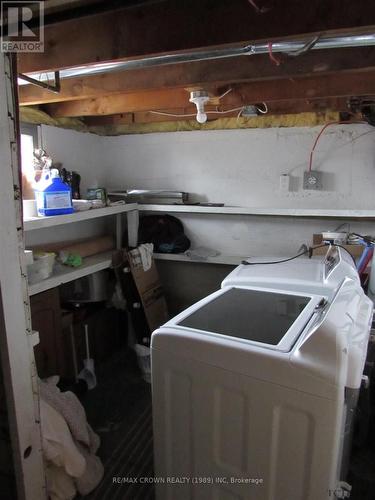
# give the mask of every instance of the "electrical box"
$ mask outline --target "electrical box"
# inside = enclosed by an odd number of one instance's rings
[[[308,190],[321,190],[323,189],[322,178],[322,172],[312,170],[310,171],[304,172],[303,185],[303,189]]]
[[[290,176],[287,174],[281,174],[280,177],[280,191],[283,192],[288,192],[290,188]]]
[[[242,117],[254,117],[258,116],[258,112],[256,107],[253,105],[248,105],[243,107],[241,114]]]

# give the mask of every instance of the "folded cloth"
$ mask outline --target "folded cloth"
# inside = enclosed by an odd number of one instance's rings
[[[145,272],[149,270],[150,269],[152,265],[152,261],[153,249],[154,247],[152,243],[144,243],[146,244],[141,244],[138,248],[141,259],[142,265]]]
[[[75,394],[69,391],[65,392],[61,392],[57,385],[59,378],[58,376],[54,376],[40,381],[39,385],[40,393],[40,397],[50,405],[63,416],[71,432],[74,439],[83,443],[87,446],[90,446],[90,438],[85,411]]]
[[[61,392],[56,385],[59,379],[57,375],[39,383],[41,404],[45,408],[49,408],[49,412],[53,411],[59,417],[57,425],[55,419],[46,420],[50,426],[42,426],[43,440],[47,439],[46,446],[43,450],[48,467],[49,480],[47,486],[48,492],[53,500],[70,500],[73,487],[75,493],[77,489],[82,496],[91,492],[100,482],[104,473],[104,468],[99,458],[94,455],[100,445],[100,439],[87,422],[85,411],[77,397],[71,392]],[[61,435],[61,420],[64,424],[64,441],[61,437],[57,440],[52,440],[48,437],[58,430]]]
[[[41,399],[40,402],[40,412],[43,454],[46,466],[47,490],[51,500],[69,500],[75,497],[76,491],[74,479],[80,477],[85,473],[87,464],[83,454],[81,454],[73,440],[71,433],[64,418],[49,404]]]
[[[79,477],[75,479],[75,484],[79,493],[84,496],[90,493],[101,481],[103,477],[104,473],[104,468],[102,463],[99,457],[90,452],[83,446],[77,443],[77,447],[80,452],[85,459],[87,465],[84,473]]]

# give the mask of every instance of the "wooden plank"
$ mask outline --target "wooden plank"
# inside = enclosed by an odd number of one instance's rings
[[[176,0],[168,0],[164,2],[72,19],[60,23],[45,27],[45,44],[46,50],[42,53],[19,53],[19,69],[21,73],[37,72],[139,56],[213,46],[242,43],[251,40],[267,40],[308,33],[326,33],[330,31],[351,30],[375,25],[375,3],[371,0],[362,0],[359,8],[358,3],[351,0],[332,0],[325,2],[318,0],[303,2],[299,0],[289,0],[286,7],[286,0],[255,0],[260,5],[267,8],[260,14],[247,0],[191,0],[187,3]]]
[[[176,108],[168,110],[168,112],[177,116],[171,116],[161,115],[147,111],[134,113],[104,116],[89,116],[84,119],[87,126],[111,126],[126,125],[132,123],[139,124],[144,123],[173,122],[181,120],[195,120],[194,116],[190,117],[181,115],[195,113],[194,108]],[[329,111],[348,111],[346,98],[328,98],[326,99],[321,99],[289,101],[274,101],[268,104],[268,114],[276,115],[283,114],[313,112],[317,113]],[[208,114],[208,121],[220,118],[228,118],[238,116],[238,110],[231,113],[225,114]],[[213,106],[205,108],[213,110]]]
[[[23,256],[24,248],[21,217],[21,192],[19,183],[17,125],[16,104],[13,91],[13,75],[17,73],[10,63],[10,54],[0,53],[0,168],[1,172],[0,195],[0,245],[1,249],[0,270],[0,352],[6,399],[1,401],[2,411],[5,404],[8,416],[15,472],[15,482],[17,486],[17,498],[21,500],[46,498],[38,398],[38,381],[32,349],[33,337],[31,328],[29,304],[26,292],[26,271]],[[7,497],[2,487],[2,497]]]
[[[61,90],[58,95],[33,85],[23,85],[19,87],[19,97],[21,105],[32,105],[70,100],[99,97],[110,94],[132,92],[140,90],[147,90],[188,87],[193,86],[203,87],[207,85],[223,86],[235,82],[245,83],[253,81],[291,77],[310,76],[355,71],[366,71],[375,69],[375,46],[364,48],[353,48],[337,49],[326,51],[313,51],[299,58],[283,57],[283,63],[279,66],[270,63],[268,55],[263,55],[239,57],[228,60],[222,60],[173,65],[165,67],[116,72],[87,77],[65,79],[61,81]]]
[[[319,113],[328,111],[347,111],[347,98],[331,98],[327,99],[275,101],[268,103],[268,114],[272,115],[289,114],[312,112]],[[147,123],[171,121],[184,120],[194,120],[194,117],[176,117],[161,115],[149,112],[139,112],[133,114],[133,123]],[[107,125],[117,125],[124,124],[120,121],[116,121],[116,115],[107,117],[91,117],[87,117],[85,121],[88,125],[105,125],[105,123],[100,123],[103,118],[107,118]],[[219,114],[212,114],[208,113],[208,121],[220,118],[228,118],[238,116],[239,111],[237,110],[231,113]],[[184,108],[180,109],[170,110],[173,114],[180,115],[193,112],[196,110]],[[227,107],[223,107],[223,110],[230,109]]]
[[[179,108],[188,103],[189,93],[183,89],[176,89],[172,90],[164,90],[148,92],[131,93],[111,95],[95,99],[86,99],[79,101],[68,101],[60,103],[46,105],[47,112],[53,117],[74,116],[83,116],[106,115],[125,113],[136,111],[142,111],[173,108]]]
[[[375,72],[367,72],[365,78],[360,74],[345,74],[339,78],[335,75],[328,75],[319,77],[287,79],[276,81],[268,81],[237,85],[233,85],[233,91],[223,98],[221,105],[226,107],[221,109],[226,109],[255,103],[290,100],[308,99],[368,95],[375,94]],[[47,112],[54,117],[65,117],[107,115],[155,110],[179,109],[183,108],[195,110],[189,106],[189,93],[182,89],[174,89],[149,92],[128,93],[108,96],[95,99],[87,99],[79,101],[70,101],[46,105]]]

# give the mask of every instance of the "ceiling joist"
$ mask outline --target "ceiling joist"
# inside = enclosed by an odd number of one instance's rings
[[[138,6],[132,9],[123,9],[65,21],[45,28],[45,51],[40,53],[19,53],[19,69],[20,73],[43,72],[82,65],[162,53],[225,45],[242,44],[257,40],[271,40],[313,33],[317,34],[345,32],[359,32],[375,23],[375,3],[371,0],[361,0],[361,6],[352,0],[332,0],[328,2],[291,0],[286,4],[285,0],[256,0],[262,8],[261,13],[247,0],[191,0],[185,3],[178,0],[167,0],[159,3]]]
[[[356,96],[371,95],[375,94],[375,71],[368,71],[364,77],[360,74],[346,74],[339,78],[335,75],[328,75],[317,77],[287,79],[279,81],[266,81],[232,85],[232,91],[219,101],[220,109],[236,108],[246,105],[264,102],[268,104],[274,101],[292,101],[345,97],[354,95]],[[169,90],[145,91],[134,93],[126,93],[106,96],[98,98],[49,104],[44,107],[52,117],[72,117],[109,115],[138,112],[189,108],[189,93],[183,89],[171,89]]]
[[[189,65],[174,65],[165,67],[116,72],[84,77],[61,80],[61,89],[59,94],[54,94],[31,85],[22,85],[19,89],[19,99],[21,105],[34,105],[55,102],[93,98],[113,94],[157,89],[180,88],[195,86],[204,88],[209,85],[224,86],[236,82],[244,83],[261,80],[279,79],[288,77],[315,76],[336,73],[338,78],[342,78],[339,73],[375,70],[375,47],[367,47],[359,50],[355,48],[346,48],[315,52],[311,52],[297,58],[280,57],[282,63],[278,66],[272,63],[267,55],[260,55],[234,58],[230,60],[221,60],[189,63]]]

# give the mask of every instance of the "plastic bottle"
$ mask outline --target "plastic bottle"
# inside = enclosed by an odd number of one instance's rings
[[[61,180],[57,169],[43,171],[40,181],[36,185],[35,193],[36,197],[38,215],[45,216],[50,216],[68,214],[73,213],[72,197],[71,188]]]

